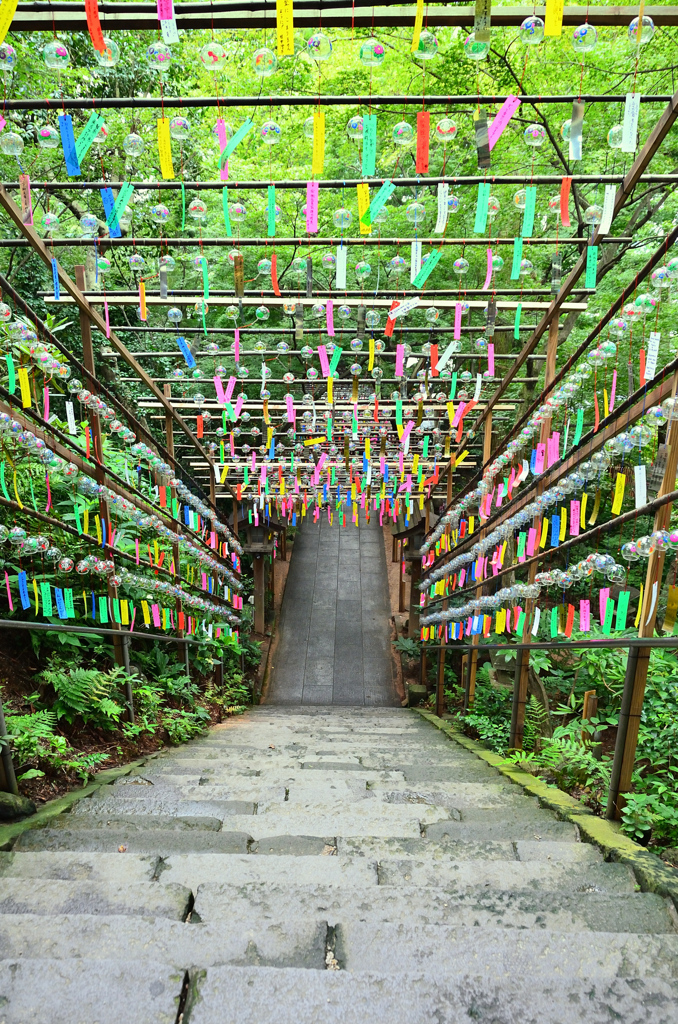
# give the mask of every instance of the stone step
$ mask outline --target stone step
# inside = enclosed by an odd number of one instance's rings
[[[81,815],[64,813],[50,821],[49,828],[53,830],[73,830],[81,828],[92,829],[109,829],[124,828],[128,833],[135,832],[142,833],[148,831],[149,821],[147,815],[108,815],[98,816],[94,814]],[[179,817],[154,815],[152,823],[154,830],[176,832],[219,832],[222,828],[222,822],[218,818],[206,816],[187,816]]]
[[[174,969],[165,963],[125,958],[113,961],[80,959],[64,960],[21,958],[0,961],[0,1018],[3,1024],[119,1024],[175,1024],[185,971]]]
[[[382,862],[391,859],[413,858],[434,870],[441,861],[454,860],[541,861],[589,863],[603,863],[600,851],[594,845],[569,841],[560,843],[554,842],[520,841],[516,843],[507,841],[485,842],[469,842],[444,838],[440,840],[380,838],[349,838],[337,837],[337,856],[349,858],[366,857]]]
[[[71,881],[17,877],[5,877],[0,891],[0,914],[33,914],[49,916],[55,914],[99,914],[110,915],[165,917],[176,920],[184,920],[190,907],[191,892],[188,888],[165,879],[163,885],[157,882],[121,884],[107,881]]]
[[[154,879],[159,862],[158,855],[146,855],[122,854],[117,852],[105,853],[75,852],[46,852],[16,852],[25,838],[39,834],[42,830],[29,830],[23,834],[13,851],[0,853],[0,877],[47,879],[60,879],[67,881],[105,882],[118,885],[126,885],[139,882],[150,882]]]
[[[622,864],[544,861],[511,862],[481,861],[474,863],[467,861],[442,860],[434,868],[426,860],[410,858],[394,859],[381,860],[378,865],[379,884],[396,886],[404,883],[422,886],[439,885],[464,891],[474,887],[488,886],[492,889],[511,892],[524,888],[586,893],[590,892],[627,893],[633,891],[635,880],[630,868]]]
[[[99,960],[136,959],[157,961],[181,970],[194,965],[206,966],[223,963],[238,965],[289,967],[324,970],[328,930],[325,922],[317,918],[240,922],[236,928],[229,924],[209,924],[174,921],[161,918],[137,918],[132,928],[121,926],[119,917],[98,915],[57,915],[46,917],[27,914],[0,917],[0,960],[22,957],[53,959],[89,958]]]
[[[281,854],[271,857],[244,855],[223,856],[218,854],[202,853],[197,855],[187,854],[172,854],[163,862],[159,882],[163,884],[186,886],[195,893],[199,886],[214,884],[241,886],[253,883],[286,883],[290,886],[351,886],[362,887],[377,886],[378,879],[376,862],[369,860],[344,861],[335,856],[298,856]]]
[[[628,1024],[667,1024],[678,1017],[678,997],[672,984],[661,979],[616,979],[610,984],[598,985],[587,979],[536,979],[524,975],[486,979],[468,973],[449,977],[414,971],[398,976],[371,972],[325,971],[302,972],[296,969],[212,967],[198,980],[189,1012],[190,1024],[224,1024],[224,1020],[247,1024],[261,1024],[262,1007],[275,1006],[275,1024],[365,1024],[366,1020],[376,1024],[461,1024],[469,1019],[501,1024],[607,1024],[613,1019]]]
[[[531,818],[512,820],[510,815],[503,817],[500,812],[495,812],[495,820],[490,820],[475,822],[449,820],[425,826],[425,836],[429,839],[440,839],[446,836],[452,839],[462,839],[468,841],[498,841],[505,840],[514,841],[523,840],[576,841],[579,832],[573,823],[558,821],[553,818],[534,821]]]
[[[658,978],[675,982],[678,935],[642,936],[633,934],[592,932],[580,934],[507,928],[497,929],[421,925],[415,922],[384,923],[376,927],[359,921],[337,926],[334,954],[341,967],[349,971],[365,971],[386,974],[398,974],[416,970],[444,977],[453,977],[461,973],[490,979],[520,976],[529,962],[530,978],[545,981],[558,976],[609,982],[616,978]]]
[[[321,915],[332,927],[348,920],[399,922],[404,921],[474,927],[506,927],[544,929],[555,931],[596,931],[650,933],[674,933],[673,919],[664,899],[652,893],[615,893],[588,891],[575,893],[527,887],[513,891],[486,891],[483,886],[462,891],[436,884],[432,877],[430,887],[419,887],[406,883],[400,886],[343,887],[340,891],[330,886],[294,886],[266,883],[239,886],[209,885],[197,889],[193,914],[206,922],[237,921],[274,915],[280,920]]]
[[[224,831],[218,832],[194,829],[185,831],[175,831],[167,829],[155,830],[153,817],[148,817],[148,830],[142,831],[135,828],[128,832],[123,823],[112,828],[37,829],[24,833],[14,848],[20,851],[83,851],[103,853],[114,853],[124,847],[124,853],[132,855],[154,855],[158,857],[166,857],[173,853],[192,853],[247,854],[252,840],[248,833]],[[324,840],[315,840],[322,845]]]

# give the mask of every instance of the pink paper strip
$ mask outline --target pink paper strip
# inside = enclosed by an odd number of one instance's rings
[[[453,421],[452,428],[457,426],[463,414],[465,406],[464,402],[460,401],[457,407]]]
[[[610,588],[601,588],[599,594],[599,599],[600,621],[602,625],[604,623],[606,607],[610,592]]]
[[[329,375],[329,360],[328,360],[326,347],[323,345],[318,346],[318,351],[323,377],[327,378]]]
[[[286,398],[287,416],[287,420],[290,424],[295,422],[295,413],[293,399],[292,395],[287,394]]]
[[[519,107],[521,102],[517,96],[509,95],[502,105],[488,128],[489,144],[490,152],[507,126],[512,117]]]
[[[485,281],[483,285],[483,290],[487,290],[491,282],[493,266],[492,265],[492,252],[491,248],[487,248],[487,268],[486,277]]]
[[[580,532],[580,501],[576,500],[571,500],[570,505],[570,525],[569,532],[571,536],[578,536]]]
[[[399,471],[400,475],[402,475],[404,470],[404,455],[402,451],[400,451],[399,454]]]
[[[43,418],[45,422],[49,422],[49,390],[48,386],[45,386],[43,392],[43,400],[44,398],[43,407]]]
[[[12,600],[10,587],[9,578],[7,571],[5,571],[5,577],[7,594],[9,605],[10,611],[13,611],[13,604]]]
[[[251,468],[252,472],[254,472],[256,468],[256,453],[253,451],[251,454]]]
[[[335,336],[333,316],[333,301],[329,299],[326,306],[326,323],[328,336],[333,337]]]
[[[225,390],[225,400],[226,402],[230,401],[236,382],[235,376],[230,376],[227,386]]]
[[[226,147],[227,143],[226,128],[225,120],[221,117],[217,119],[216,127],[220,152],[221,154]],[[220,180],[227,181],[229,176],[228,167],[228,161],[226,161],[224,165],[220,170]]]
[[[157,0],[157,12],[158,20],[162,21],[165,20],[170,20],[174,17],[173,6],[173,0]]]
[[[226,405],[227,399],[224,392],[222,380],[218,375],[213,378],[218,403],[221,405]]]
[[[460,573],[459,578],[459,587],[463,587],[466,576],[466,570],[467,569],[463,568]]]
[[[138,565],[140,564],[139,547],[139,540],[137,537],[135,540],[136,563]]]
[[[559,447],[560,439],[560,432],[553,432],[552,437],[552,449],[553,463],[559,461],[560,457]]]
[[[530,528],[528,532],[527,544],[526,546],[527,554],[529,557],[533,556],[535,552],[535,548],[537,532],[535,528]]]
[[[307,182],[306,193],[306,229],[308,233],[317,233],[318,229],[318,208],[319,184],[317,181]]]
[[[454,324],[454,332],[453,336],[455,340],[459,340],[461,337],[461,328],[462,306],[458,301],[455,305]]]
[[[243,394],[239,394],[238,398],[234,407],[234,413],[235,411],[236,420],[240,415],[244,402]]]
[[[46,477],[47,499],[48,497],[47,505],[45,511],[47,513],[52,505],[51,498],[50,483],[49,476],[49,472],[46,472]],[[112,547],[114,545],[114,541],[115,529],[112,535],[110,543]]]
[[[536,448],[535,467],[535,472],[540,475],[544,470],[544,463],[546,451],[546,445],[543,443],[538,443]]]
[[[494,343],[488,343],[488,373],[493,376],[495,372],[495,364],[494,359],[495,355],[494,350]]]
[[[611,414],[614,408],[615,400],[617,377],[617,372],[616,368],[613,372],[613,376],[609,404],[609,411]]]
[[[110,339],[110,330],[109,315],[108,304],[106,299],[104,299],[105,324],[106,330],[106,337]]]
[[[503,501],[504,493],[504,485],[503,483],[497,486],[496,505],[497,508],[501,507]],[[491,505],[491,501],[489,504]]]
[[[410,433],[414,426],[414,421],[410,420],[404,428],[401,438],[401,445],[405,445]]]
[[[6,122],[5,118],[1,115],[0,116],[0,131],[5,128]]]
[[[404,344],[398,344],[396,348],[395,375],[398,377],[402,376],[404,371]]]
[[[229,436],[230,444],[230,451],[232,457],[235,453],[235,447],[234,434],[231,432]]]
[[[590,599],[580,599],[580,631],[586,632],[590,631]]]

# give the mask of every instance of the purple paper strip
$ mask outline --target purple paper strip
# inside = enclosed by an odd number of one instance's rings
[[[306,195],[306,229],[309,234],[317,233],[318,229],[318,210],[319,184],[317,181],[307,182]]]

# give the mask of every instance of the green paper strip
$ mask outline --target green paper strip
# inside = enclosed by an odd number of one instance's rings
[[[95,112],[92,112],[87,123],[77,139],[75,145],[76,156],[79,164],[84,159],[98,133],[105,122],[105,118]]]
[[[40,582],[40,589],[43,615],[48,618],[53,615],[53,605],[50,585],[46,582]]]
[[[16,389],[16,377],[13,359],[11,354],[7,353],[5,357],[9,376],[8,391],[13,395]]]
[[[103,596],[99,596],[99,621],[103,624],[108,622],[108,609],[107,598]]]
[[[31,493],[32,503],[35,511],[38,511],[37,507],[37,503],[35,497],[33,485],[31,476],[29,476],[29,484]]]
[[[437,265],[442,255],[442,248],[430,254],[426,262],[421,268],[412,283],[415,288],[422,288],[428,278]]]
[[[276,231],[276,219],[275,215],[276,211],[276,193],[275,184],[268,185],[268,218],[267,229],[268,237],[275,237]]]
[[[517,555],[521,556],[524,554],[527,536],[526,532],[521,532],[518,538]]]
[[[75,612],[73,598],[73,592],[72,588],[64,588],[64,602],[68,619],[69,618],[75,618]]]
[[[532,237],[534,225],[534,221],[536,202],[536,195],[537,191],[536,186],[527,186],[525,190],[526,194],[526,199],[523,217],[522,229],[521,233],[523,238],[528,238]]]
[[[605,617],[602,629],[603,634],[610,635],[612,626],[612,621],[615,603],[609,596],[606,604]]]
[[[363,137],[362,160],[362,176],[374,176],[376,167],[377,131],[377,114],[363,114]]]
[[[5,462],[3,461],[0,467],[0,484],[4,496],[7,501],[11,501],[7,488],[5,480]]]
[[[454,400],[456,396],[457,380],[457,371],[454,371],[452,375],[450,388],[449,399]]]
[[[134,186],[128,182],[123,182],[116,198],[113,209],[106,222],[109,227],[114,223],[118,223],[126,208],[131,198],[134,191]]]
[[[360,219],[360,222],[364,225],[369,226],[373,223],[374,219],[383,207],[395,190],[395,186],[390,180],[386,180],[379,191],[371,202],[370,205]]]
[[[186,208],[185,187],[183,181],[181,183],[182,213],[182,217],[181,230],[183,231],[185,228],[186,212]]]
[[[425,459],[428,457],[429,439],[429,435],[425,435],[423,440],[422,451],[423,458]]]
[[[121,624],[120,601],[118,598],[114,598],[112,604],[113,602],[113,615],[115,623]]]
[[[522,308],[522,303],[518,303],[515,314],[514,327],[514,339],[519,341],[520,337],[520,324]]]
[[[76,503],[74,506],[74,515],[78,534],[82,535],[83,530],[80,519],[79,508]]]
[[[630,591],[621,591],[618,596],[617,612],[615,628],[618,630],[622,630],[626,628],[629,601],[630,597]]]
[[[240,127],[227,144],[220,157],[219,163],[219,167],[223,168],[226,162],[235,149],[248,133],[254,125],[253,119],[247,118]]]
[[[563,443],[563,458],[567,449],[568,437],[571,420],[572,419],[568,418],[565,428]]]
[[[230,220],[228,201],[228,190],[225,185],[222,192],[223,220],[224,218],[225,229],[227,237],[232,237],[232,228]]]
[[[573,447],[576,447],[580,441],[583,429],[583,419],[584,415],[583,408],[579,407],[577,411],[577,417],[575,430],[575,434],[573,440]]]
[[[557,606],[552,609],[551,616],[551,622],[550,626],[552,639],[556,638],[558,634],[558,610]]]
[[[585,288],[595,289],[596,285],[597,270],[598,250],[598,246],[588,246],[587,251],[587,256],[585,282]]]
[[[483,233],[486,229],[488,213],[488,202],[491,192],[491,182],[479,183],[476,211],[475,214],[474,233]]]
[[[523,241],[522,237],[514,238],[513,259],[511,273],[511,280],[518,280],[520,276],[520,265],[522,260],[523,246]]]
[[[516,634],[521,638],[523,633],[526,617],[526,612],[522,610],[519,616],[517,625],[516,630]]]
[[[403,407],[401,399],[396,399],[396,425],[402,425],[403,421]]]
[[[334,376],[340,360],[343,350],[337,346],[334,351],[331,359],[329,372],[329,376]]]

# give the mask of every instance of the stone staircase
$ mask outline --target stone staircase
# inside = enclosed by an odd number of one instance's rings
[[[0,1024],[378,1024],[581,1024],[676,1024],[678,1017],[676,911],[663,898],[639,891],[627,866],[603,862],[597,848],[579,842],[574,825],[557,820],[474,755],[452,742],[411,711],[381,708],[275,708],[263,706],[178,750],[160,754],[141,769],[76,804],[49,827],[25,831],[12,850],[0,855]]]

